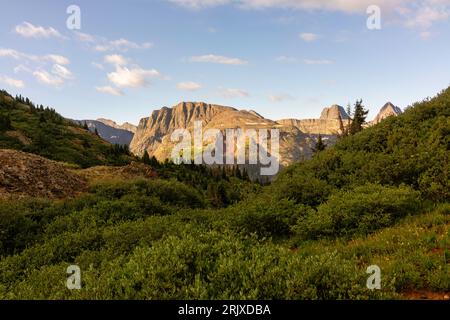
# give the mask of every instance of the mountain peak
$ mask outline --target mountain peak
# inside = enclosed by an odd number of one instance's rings
[[[397,116],[401,114],[402,110],[391,102],[387,102],[380,110],[380,111],[372,122],[374,124],[376,124],[387,118],[391,116]]]
[[[336,104],[330,107],[323,110],[321,114],[320,119],[325,120],[337,120],[339,119],[346,120],[351,118],[349,116],[343,107]]]

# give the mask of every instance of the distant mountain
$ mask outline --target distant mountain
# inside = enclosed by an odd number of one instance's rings
[[[134,133],[130,131],[123,129],[119,129],[120,126],[114,127],[107,124],[106,123],[116,124],[112,120],[107,121],[104,119],[100,119],[103,121],[97,120],[80,120],[76,122],[83,126],[86,123],[88,127],[91,132],[95,132],[96,128],[100,137],[105,140],[113,144],[124,145],[129,145],[133,139]]]
[[[398,107],[394,105],[390,102],[388,102],[382,107],[380,111],[377,115],[374,120],[369,123],[373,124],[371,125],[380,123],[383,120],[391,116],[397,116],[401,114],[402,110]]]
[[[130,123],[126,122],[121,125],[120,125],[115,122],[111,120],[102,118],[97,118],[96,121],[104,123],[104,124],[117,129],[120,129],[132,132],[133,134],[136,132],[137,128],[138,127]]]

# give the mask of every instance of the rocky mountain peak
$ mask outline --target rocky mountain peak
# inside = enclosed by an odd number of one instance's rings
[[[390,102],[388,102],[382,107],[380,111],[372,122],[374,124],[376,124],[382,121],[382,120],[391,116],[397,116],[401,114],[402,112],[402,110],[401,109]]]
[[[332,105],[331,107],[327,108],[324,109],[321,114],[320,119],[325,120],[340,120],[338,119],[347,120],[351,118],[349,116],[343,107],[338,105]]]
[[[98,118],[100,119],[95,120],[113,128],[118,129],[129,131],[133,133],[135,133],[137,129],[138,128],[134,125],[130,123],[126,122],[121,125],[117,124],[115,121],[107,119],[102,118]]]

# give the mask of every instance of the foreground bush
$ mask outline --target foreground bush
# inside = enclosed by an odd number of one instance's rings
[[[350,190],[338,192],[332,195],[326,203],[318,207],[317,212],[312,212],[305,217],[300,218],[294,229],[297,235],[302,239],[316,239],[322,237],[349,237],[356,234],[363,235],[368,234],[381,228],[391,226],[401,218],[407,215],[417,213],[420,209],[420,193],[408,187],[389,187],[373,184],[367,184]]]

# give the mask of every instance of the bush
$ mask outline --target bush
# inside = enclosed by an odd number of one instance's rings
[[[351,190],[338,192],[332,195],[326,203],[318,207],[317,212],[311,213],[305,217],[299,219],[298,223],[294,228],[297,235],[302,239],[314,239],[322,237],[348,237],[358,234],[364,235],[381,228],[391,226],[399,219],[409,214],[414,214],[418,212],[420,208],[420,201],[419,192],[415,191],[408,187],[389,187],[373,184],[366,185],[357,187]]]

